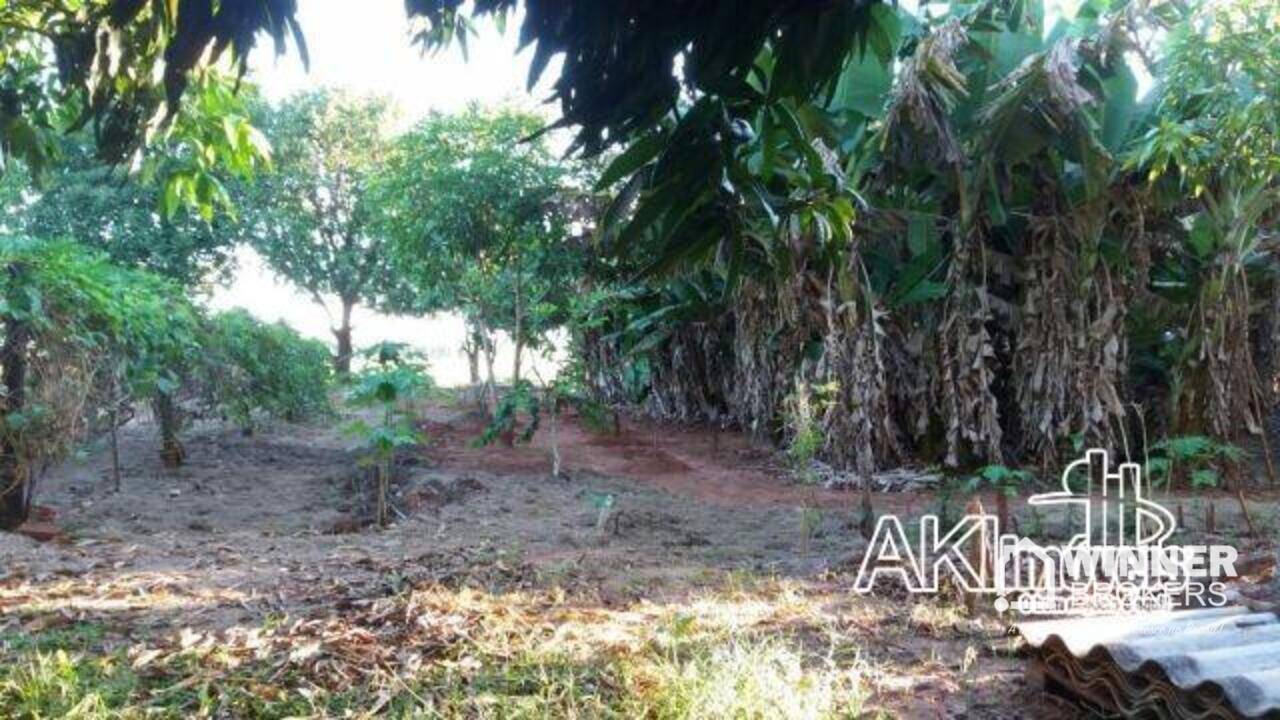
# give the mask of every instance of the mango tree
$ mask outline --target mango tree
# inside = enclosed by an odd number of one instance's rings
[[[515,350],[511,376],[512,385],[520,385],[525,348],[538,343],[545,332],[564,320],[564,311],[580,264],[582,250],[570,233],[563,201],[571,194],[570,168],[552,157],[543,139],[529,139],[544,125],[538,117],[507,109],[487,110],[474,106],[456,115],[433,114],[398,139],[377,185],[377,195],[398,271],[407,277],[414,290],[402,303],[415,311],[449,309],[463,313],[470,327],[467,350],[471,362],[473,386],[479,384],[478,355],[484,354],[487,367],[488,408],[492,411],[497,405],[493,364],[495,331],[504,331],[511,337]]]
[[[334,368],[339,374],[349,373],[352,355],[352,312],[359,303],[375,300],[392,285],[386,243],[373,221],[380,211],[370,198],[370,182],[374,172],[386,161],[389,146],[388,133],[394,110],[385,99],[355,96],[336,91],[317,91],[295,96],[277,108],[260,107],[257,119],[274,148],[274,170],[243,187],[237,204],[247,238],[275,272],[310,295],[330,318],[336,345]]]

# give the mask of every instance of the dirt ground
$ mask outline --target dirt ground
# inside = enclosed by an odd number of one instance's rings
[[[318,426],[272,426],[250,437],[212,423],[191,429],[186,441],[188,463],[175,471],[160,467],[152,426],[140,422],[122,432],[122,488],[115,491],[105,448],[53,470],[41,483],[39,504],[52,510],[65,539],[44,544],[0,533],[0,628],[34,629],[87,620],[107,624],[126,641],[193,628],[215,632],[279,617],[316,617],[420,583],[463,577],[483,587],[496,572],[530,588],[564,587],[582,607],[620,611],[685,604],[704,591],[768,577],[819,603],[826,620],[841,628],[866,664],[873,710],[901,717],[1071,717],[1028,685],[1007,628],[997,617],[966,618],[947,600],[855,595],[850,589],[864,543],[856,529],[858,495],[788,484],[775,456],[739,434],[626,421],[619,435],[593,432],[570,418],[558,430],[567,479],[551,479],[547,431],[530,446],[473,448],[481,423],[466,411],[441,402],[424,410],[427,445],[405,463],[396,490],[397,522],[385,530],[366,526],[355,456],[338,420]],[[877,498],[878,511],[916,513],[931,509],[933,498],[900,493]]]

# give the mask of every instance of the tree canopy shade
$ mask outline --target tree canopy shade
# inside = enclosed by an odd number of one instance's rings
[[[296,20],[296,0],[12,0],[0,6],[0,99],[0,123],[5,153],[17,153],[38,165],[44,149],[38,141],[39,133],[51,129],[62,130],[90,125],[102,158],[119,162],[138,149],[141,142],[175,114],[195,71],[211,66],[229,51],[232,65],[243,72],[248,54],[262,32],[274,39],[279,53],[290,35],[306,61],[306,47]]]
[[[525,15],[520,32],[521,46],[535,47],[529,80],[531,89],[553,56],[563,53],[563,68],[552,93],[563,118],[556,124],[579,128],[575,145],[590,155],[649,129],[679,104],[683,81],[690,95],[711,94],[730,102],[751,105],[781,98],[808,98],[828,90],[850,53],[880,39],[868,34],[874,0],[838,0],[830,3],[807,0],[624,0],[620,2],[545,0],[480,0],[470,5],[458,0],[405,0],[409,13],[426,19],[429,26],[416,37],[430,47],[466,39],[470,26],[464,7],[474,16],[504,16],[520,5]],[[748,82],[762,49],[769,44],[779,67],[767,97]]]
[[[234,245],[239,237],[237,223],[224,213],[207,220],[194,211],[180,209],[167,216],[157,205],[155,188],[116,166],[106,164],[94,157],[91,141],[74,135],[59,142],[59,162],[47,174],[33,201],[14,211],[13,220],[30,237],[73,239],[85,246],[101,250],[116,264],[147,269],[190,287],[224,276],[231,268]]]
[[[296,96],[275,109],[262,109],[259,121],[275,148],[275,168],[244,187],[238,206],[244,234],[274,271],[310,294],[330,315],[337,344],[336,370],[347,373],[352,353],[352,311],[359,302],[373,302],[393,285],[385,243],[374,225],[373,200],[369,193],[373,174],[386,159],[389,146],[388,125],[393,111],[387,100],[322,90]],[[337,297],[336,314],[327,307],[327,297]]]
[[[557,53],[566,59],[553,93],[560,106],[563,125],[579,128],[576,145],[591,154],[646,130],[678,104],[682,91],[674,71],[678,65],[688,90],[755,104],[765,99],[747,81],[759,52],[768,40],[783,68],[771,91],[772,97],[807,97],[828,89],[850,50],[882,42],[868,28],[874,1],[732,0],[598,2],[594,0],[481,0],[469,6],[458,0],[406,0],[407,13],[420,27],[416,38],[427,47],[466,42],[473,16],[493,16],[502,20],[520,5],[524,10],[520,43],[535,46],[531,85]],[[291,38],[306,61],[305,39],[296,19],[296,0],[11,0],[0,6],[0,147],[5,155],[16,154],[39,166],[48,154],[47,131],[91,125],[102,158],[113,161],[125,158],[176,112],[193,76],[225,55],[240,72],[261,33],[272,39],[280,53]]]

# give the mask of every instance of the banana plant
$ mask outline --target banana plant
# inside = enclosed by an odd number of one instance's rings
[[[1211,108],[1257,108],[1267,95],[1254,87],[1248,102],[1170,103],[1160,90],[1191,76],[1176,57],[1199,46],[1206,9],[1163,4],[1124,9],[1088,2],[1072,17],[1050,18],[1035,0],[1004,5],[954,2],[920,15],[878,6],[869,13],[867,43],[845,59],[842,71],[822,98],[803,100],[773,90],[781,64],[765,46],[742,83],[753,103],[734,103],[716,95],[692,96],[614,160],[600,182],[616,191],[596,239],[630,289],[630,311],[614,313],[596,342],[629,347],[634,365],[647,362],[653,389],[679,363],[685,416],[728,417],[746,427],[780,428],[781,402],[798,377],[841,380],[844,396],[824,423],[828,456],[846,463],[870,446],[872,466],[899,461],[909,452],[955,465],[1052,464],[1079,438],[1114,444],[1128,433],[1126,411],[1136,367],[1171,357],[1142,323],[1167,323],[1166,300],[1189,308],[1158,286],[1170,258],[1167,237],[1193,239],[1181,220],[1191,214],[1249,220],[1255,227],[1274,222],[1274,197],[1260,195],[1254,212],[1243,194],[1211,193],[1180,177],[1192,196],[1170,194],[1162,174],[1205,153],[1199,118],[1217,115],[1237,138],[1261,137],[1267,123]],[[1157,90],[1139,102],[1136,63],[1157,74]],[[1238,229],[1223,229],[1245,258],[1261,259]],[[1254,153],[1233,145],[1248,167],[1265,167],[1275,152]],[[1166,385],[1178,374],[1140,371],[1145,382]],[[1212,68],[1268,67],[1253,58]],[[1225,42],[1233,52],[1249,46],[1237,34]],[[699,311],[687,300],[689,286],[699,289]],[[1150,42],[1153,27],[1168,33],[1162,44]],[[724,376],[732,377],[730,394],[715,387]],[[1264,274],[1242,275],[1245,289]]]

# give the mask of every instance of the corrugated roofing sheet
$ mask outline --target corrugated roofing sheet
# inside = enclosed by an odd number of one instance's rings
[[[1280,718],[1280,618],[1273,612],[1254,612],[1244,607],[1233,606],[1135,615],[1082,617],[1026,622],[1017,628],[1035,652],[1047,679],[1103,708],[1131,717],[1210,718],[1219,717]]]

